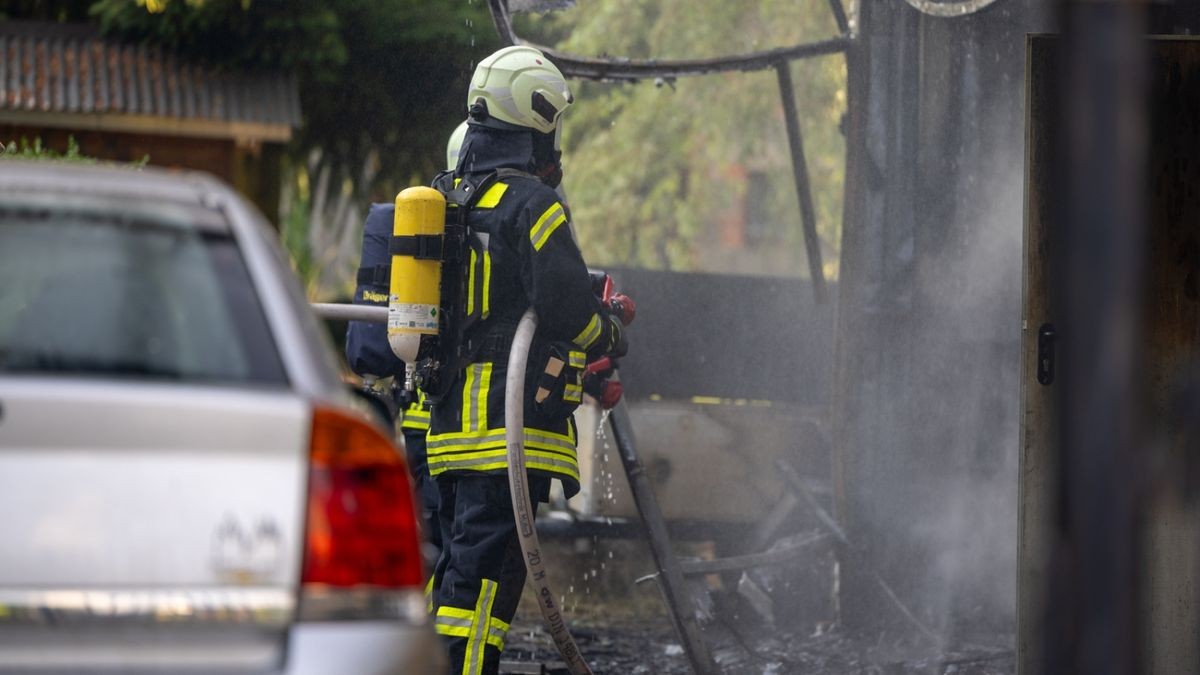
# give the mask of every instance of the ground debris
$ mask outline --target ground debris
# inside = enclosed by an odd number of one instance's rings
[[[775,631],[758,639],[711,634],[714,659],[726,675],[1012,675],[1015,671],[1015,652],[1008,646],[956,645],[937,650],[882,636],[852,636],[831,629],[823,634],[803,635]],[[573,631],[589,664],[597,674],[670,675],[691,673],[685,656],[667,621],[622,620],[602,628],[593,624]],[[548,675],[566,672],[548,634],[538,623],[527,620],[514,625],[509,637],[502,673],[540,672],[518,664],[542,663]]]
[[[938,645],[897,617],[894,632],[850,635],[833,621],[836,614],[826,589],[832,587],[833,554],[827,539],[810,547],[803,559],[750,572],[756,584],[771,596],[769,616],[754,610],[736,588],[741,573],[721,573],[711,589],[696,579],[701,625],[712,654],[724,675],[1011,675],[1015,673],[1014,637],[1010,630],[998,630],[996,621],[934,621],[939,630],[954,633]],[[550,541],[554,588],[562,590],[570,629],[589,665],[597,675],[689,675],[689,663],[654,584],[637,584],[634,580],[655,569],[641,541]],[[567,672],[537,609],[537,599],[527,592],[507,637],[501,673],[563,675]],[[785,536],[810,537],[811,531]]]

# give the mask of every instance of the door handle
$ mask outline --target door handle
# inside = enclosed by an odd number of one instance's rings
[[[1037,346],[1037,381],[1044,386],[1052,384],[1055,374],[1055,352],[1056,334],[1053,324],[1045,323],[1038,329]]]

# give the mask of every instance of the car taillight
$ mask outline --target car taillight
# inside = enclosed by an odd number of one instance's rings
[[[406,465],[394,446],[376,427],[347,413],[319,407],[314,410],[310,454],[306,541],[302,580],[306,586],[402,588],[423,586],[424,576],[416,509]]]

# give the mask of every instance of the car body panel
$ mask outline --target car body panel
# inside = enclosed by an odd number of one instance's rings
[[[36,162],[0,161],[0,210],[39,201],[51,209],[64,206],[179,220],[181,225],[235,239],[251,293],[258,297],[268,330],[260,334],[276,351],[285,376],[271,382],[192,382],[140,376],[131,372],[87,373],[0,370],[0,507],[7,516],[0,529],[0,672],[439,673],[443,662],[420,589],[301,590],[311,426],[315,406],[356,411],[358,403],[341,381],[329,339],[311,312],[272,229],[255,209],[220,181],[200,174]]]
[[[52,587],[69,584],[180,586],[216,585],[235,579],[293,587],[299,582],[298,544],[303,538],[307,450],[311,413],[308,404],[289,392],[238,391],[225,388],[101,382],[73,379],[11,377],[0,380],[0,405],[4,405],[4,421],[0,425],[0,511],[24,514],[3,524],[5,546],[0,547],[0,587],[26,586]]]

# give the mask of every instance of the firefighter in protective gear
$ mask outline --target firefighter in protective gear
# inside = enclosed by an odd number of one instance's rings
[[[430,476],[427,464],[426,436],[430,426],[430,415],[423,392],[417,389],[414,399],[403,412],[401,430],[404,437],[407,458],[420,500],[428,542],[433,549],[433,559],[440,558],[442,547],[441,529],[437,516],[439,497],[438,491]],[[468,127],[465,120],[454,130],[449,138],[446,149],[447,171],[453,171],[458,163],[459,152]],[[432,574],[425,589],[431,610],[433,605],[434,578]]]
[[[447,167],[447,171],[453,172],[457,166],[461,148],[464,139],[468,128],[468,122],[464,120],[452,133],[448,141],[446,152]]]
[[[561,480],[568,497],[580,490],[575,428],[570,414],[581,398],[580,377],[586,359],[613,350],[621,341],[621,327],[594,296],[588,271],[570,230],[569,213],[553,188],[561,176],[557,140],[562,114],[573,100],[564,77],[537,49],[509,46],[483,60],[475,72],[468,95],[469,125],[455,172],[440,179],[453,186],[499,172],[467,214],[467,224],[481,246],[472,250],[465,296],[468,313],[479,317],[463,333],[470,362],[456,372],[446,395],[433,407],[427,444],[429,469],[441,495],[439,509],[444,549],[436,569],[436,631],[444,637],[455,675],[496,674],[508,627],[515,613],[526,574],[514,522],[507,474],[504,403],[509,351],[519,317],[532,305],[540,321],[530,354],[525,397],[525,436],[530,500],[547,501],[552,478]]]

